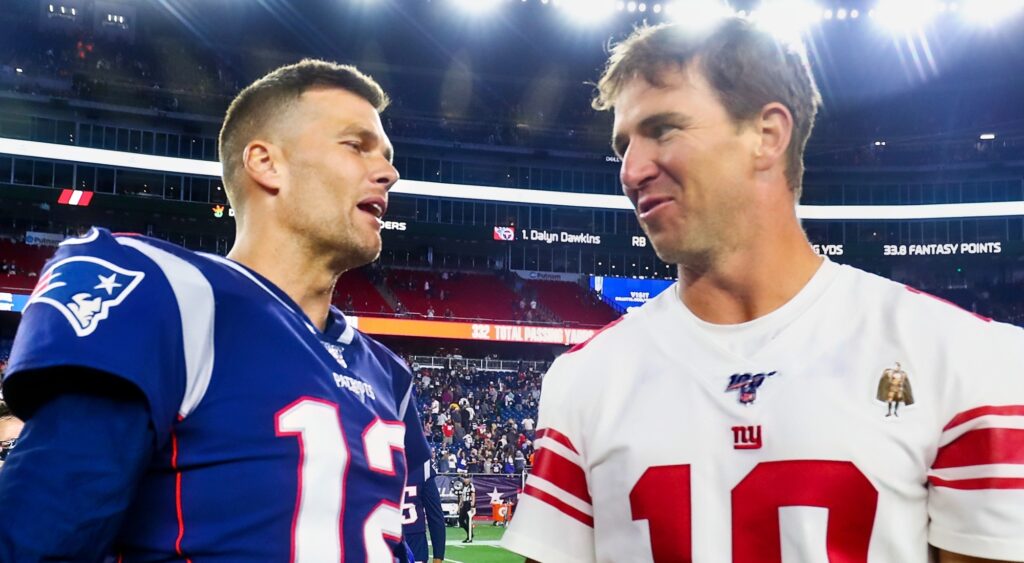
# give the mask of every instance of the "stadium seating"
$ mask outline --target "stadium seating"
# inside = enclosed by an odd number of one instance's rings
[[[428,316],[428,311],[433,308],[435,317],[450,317],[458,319],[474,319],[513,322],[534,318],[517,307],[522,298],[497,275],[478,273],[453,273],[449,274],[419,270],[391,270],[387,277],[387,286],[401,304],[403,311],[410,314]],[[427,283],[430,289],[426,291]]]
[[[365,269],[350,270],[341,276],[335,289],[334,304],[346,312],[367,315],[392,315],[394,311],[390,304],[386,301],[369,278]]]
[[[619,313],[597,298],[590,292],[577,283],[560,281],[532,280],[526,282],[526,287],[534,293],[539,304],[548,309],[564,322],[587,326],[603,326],[619,317]]]
[[[32,290],[36,284],[38,272],[42,269],[46,261],[53,253],[55,249],[51,247],[32,246],[5,239],[0,239],[0,280],[0,291],[17,292],[27,292]],[[11,273],[1,266],[5,264],[14,264],[14,273]]]

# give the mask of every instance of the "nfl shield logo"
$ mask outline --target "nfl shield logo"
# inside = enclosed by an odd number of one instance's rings
[[[127,270],[98,258],[86,256],[77,256],[62,260],[53,265],[42,275],[25,308],[37,303],[49,305],[60,311],[80,338],[93,333],[100,322],[108,317],[110,310],[123,302],[144,278],[144,272]]]

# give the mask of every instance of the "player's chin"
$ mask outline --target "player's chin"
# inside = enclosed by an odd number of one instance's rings
[[[365,238],[357,247],[353,249],[353,256],[362,266],[373,262],[379,258],[382,248],[382,243],[379,233],[374,236]]]

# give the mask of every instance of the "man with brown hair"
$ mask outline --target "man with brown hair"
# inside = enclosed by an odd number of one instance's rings
[[[675,24],[641,28],[613,50],[594,107],[614,111],[613,147],[620,158],[623,189],[661,260],[678,265],[679,283],[557,360],[543,381],[534,465],[503,546],[540,562],[736,562],[827,561],[926,563],[935,552],[942,561],[1024,560],[1024,461],[1019,420],[1024,413],[1024,333],[1018,328],[982,319],[892,282],[824,259],[813,253],[797,217],[804,147],[820,100],[804,55],[744,20],[731,17],[704,34],[688,33]],[[886,417],[886,403],[877,400],[878,373],[895,358],[915,384],[915,401],[897,417]]]
[[[375,260],[381,249],[380,227],[391,186],[399,179],[379,114],[388,103],[381,86],[352,67],[309,60],[277,69],[242,91],[228,110],[220,138],[225,184],[236,213],[237,238],[228,258],[192,252],[165,242],[95,229],[82,238],[65,241],[44,272],[23,316],[4,383],[4,394],[14,412],[26,421],[24,437],[0,474],[0,507],[19,518],[0,518],[0,561],[98,561],[111,554],[121,561],[291,562],[363,561],[392,563],[395,548],[403,554],[400,504],[407,474],[428,461],[430,455],[416,414],[412,375],[402,360],[357,330],[330,302],[337,279],[345,271]],[[72,305],[91,302],[87,316]]]

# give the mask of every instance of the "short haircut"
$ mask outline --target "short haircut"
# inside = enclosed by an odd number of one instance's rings
[[[701,34],[689,32],[676,23],[639,27],[625,40],[612,47],[607,66],[598,84],[598,93],[592,104],[596,110],[611,110],[625,85],[637,77],[656,87],[665,87],[663,72],[686,69],[694,62],[737,126],[752,119],[769,103],[777,102],[787,107],[793,117],[793,133],[787,152],[786,180],[798,199],[801,191],[803,171],[803,155],[821,99],[803,50],[794,45],[788,45],[742,18],[731,16],[708,32]]]
[[[389,97],[375,80],[352,66],[311,59],[305,59],[297,63],[281,67],[259,79],[241,91],[229,106],[219,135],[219,151],[222,164],[225,186],[233,205],[238,205],[232,195],[235,191],[235,174],[241,169],[243,152],[247,144],[264,132],[264,127],[298,100],[305,91],[322,88],[335,88],[348,91],[366,100],[380,113],[391,103]]]

